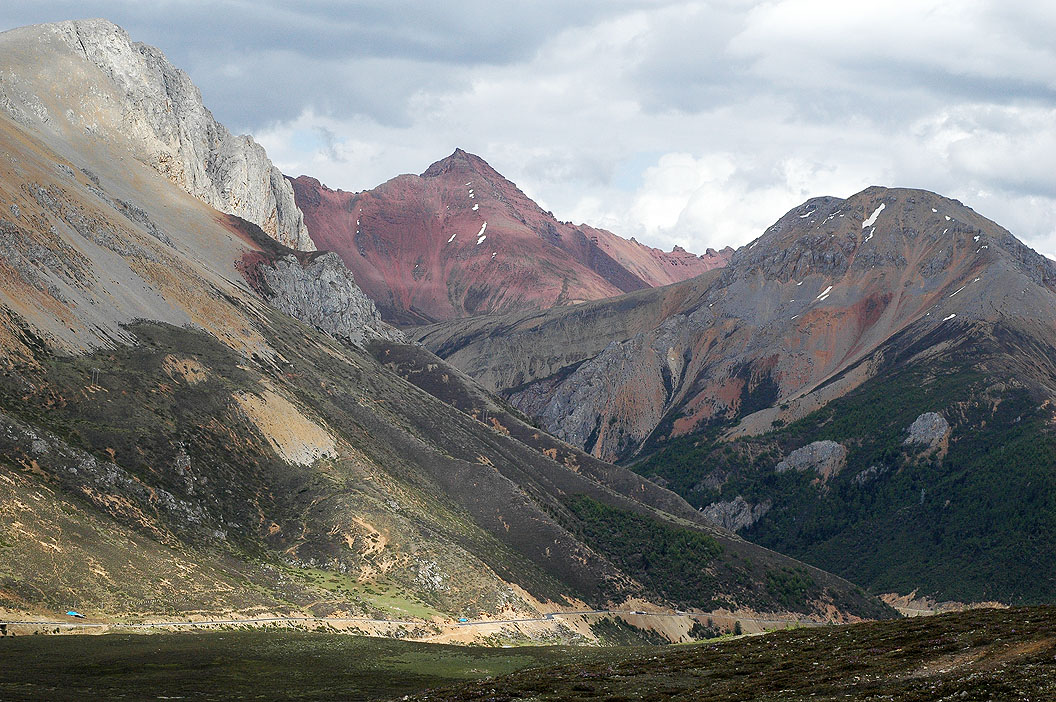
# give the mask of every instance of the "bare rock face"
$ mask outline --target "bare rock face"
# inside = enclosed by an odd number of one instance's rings
[[[701,510],[702,515],[710,521],[724,528],[735,532],[749,527],[761,519],[772,507],[772,502],[768,500],[756,505],[752,505],[738,495],[734,500],[709,504]]]
[[[611,343],[600,354],[584,363],[549,396],[539,396],[533,386],[523,393],[510,395],[511,400],[519,409],[539,418],[551,433],[576,446],[595,446],[597,455],[604,460],[613,460],[645,440],[662,418],[663,407],[669,402],[672,379],[680,377],[684,369],[686,341],[692,327],[680,316],[667,320],[653,338],[641,333],[624,343]]]
[[[813,442],[794,451],[785,459],[775,466],[775,472],[780,473],[792,470],[803,472],[810,469],[816,470],[821,476],[824,481],[841,471],[846,466],[847,449],[839,443],[829,440]]]
[[[933,412],[929,412],[919,415],[907,430],[909,434],[903,445],[923,447],[929,450],[941,447],[948,438],[951,432],[950,424],[940,414]]]
[[[132,41],[123,29],[105,20],[93,19],[25,27],[0,34],[0,50],[6,56],[39,66],[39,73],[29,74],[16,65],[7,73],[0,71],[0,107],[23,125],[66,132],[111,143],[127,143],[137,159],[153,167],[185,191],[218,210],[256,223],[271,237],[294,249],[315,250],[290,186],[259,144],[248,136],[234,136],[204,107],[199,90],[185,73],[171,64],[158,48]],[[63,105],[51,104],[49,96],[60,94],[69,99]]]
[[[374,304],[356,284],[352,274],[336,254],[328,252],[314,257],[302,264],[295,255],[290,254],[278,259],[271,265],[261,265],[259,271],[268,289],[263,294],[272,306],[335,337],[346,339],[359,345],[373,339],[404,340],[403,334],[383,322]]]

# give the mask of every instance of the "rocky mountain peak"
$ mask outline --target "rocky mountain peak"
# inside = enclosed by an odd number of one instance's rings
[[[923,190],[873,186],[848,198],[815,197],[790,210],[756,240],[736,252],[725,274],[728,282],[760,274],[767,280],[799,281],[814,274],[830,278],[879,269],[898,269],[913,264],[922,279],[931,279],[942,273],[964,272],[1001,261],[1051,287],[1056,278],[1056,264],[1020,243],[1010,233],[956,200]]]
[[[704,254],[700,257],[705,257],[716,258],[721,257],[729,260],[735,252],[735,249],[729,246],[725,246],[721,250],[717,250],[712,247],[707,247]]]
[[[304,176],[293,181],[294,190],[318,247],[338,252],[389,322],[414,325],[459,317],[562,306],[680,281],[726,263],[725,253],[700,256],[678,249],[667,253],[603,230],[559,221],[481,158],[460,148],[432,165],[420,176],[400,175],[367,192],[345,193],[331,190]]]
[[[63,21],[51,24],[47,23],[37,26],[42,27],[56,26],[60,27],[65,31],[71,30],[78,34],[86,36],[112,36],[119,37],[118,42],[124,42],[133,43],[128,34],[123,28],[108,19],[99,17],[75,20]]]
[[[451,155],[432,164],[422,173],[421,178],[431,178],[449,174],[464,174],[481,176],[506,180],[482,158],[460,148],[456,148]]]
[[[5,57],[5,71],[0,77],[0,108],[21,125],[36,130],[45,137],[87,154],[100,148],[126,148],[138,160],[156,169],[185,191],[213,207],[259,225],[268,235],[287,246],[303,250],[314,250],[291,187],[268,158],[263,148],[248,136],[233,136],[205,107],[199,90],[185,73],[171,64],[160,49],[133,41],[123,29],[103,18],[23,27],[0,34],[0,51]]]

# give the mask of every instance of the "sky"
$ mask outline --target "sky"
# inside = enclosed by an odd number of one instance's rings
[[[37,1],[0,3],[0,29],[47,21],[97,16],[119,23],[136,39],[158,46],[197,83],[213,115],[235,132],[253,134],[285,174],[315,176],[330,187],[363,191],[401,173],[419,173],[458,147],[476,153],[561,220],[590,223],[668,250],[677,244],[694,251],[748,243],[788,210],[815,195],[849,196],[871,185],[925,188],[960,200],[1054,259],[1056,252],[1056,3],[1039,0],[887,0],[883,3],[810,0],[675,2],[660,0],[534,1],[477,0],[328,2],[321,0]]]

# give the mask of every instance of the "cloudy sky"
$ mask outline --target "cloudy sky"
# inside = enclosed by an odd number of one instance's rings
[[[120,2],[41,0],[0,4],[0,28],[67,18],[104,16],[124,26],[135,38],[158,46],[200,86],[206,103],[230,129],[253,134],[286,173],[314,175],[333,188],[367,189],[399,173],[420,172],[458,146],[480,155],[562,220],[586,221],[667,249],[677,243],[694,250],[747,243],[791,207],[814,195],[848,196],[872,184],[926,188],[954,197],[1007,227],[1038,250],[1056,257],[1056,3],[1039,0],[889,0],[879,3],[798,0],[686,2],[611,0],[593,2],[480,0],[335,2],[254,0]]]

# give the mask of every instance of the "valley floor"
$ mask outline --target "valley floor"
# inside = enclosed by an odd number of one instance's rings
[[[483,680],[447,691],[429,692],[413,699],[450,702],[577,699],[665,701],[670,700],[760,701],[829,700],[1009,700],[1041,702],[1056,699],[1056,607],[1037,607],[1006,610],[983,610],[883,622],[783,631],[721,643],[708,643],[631,652],[625,658],[551,669],[527,670],[496,680]]]
[[[131,621],[65,617],[60,619],[0,612],[0,624],[9,635],[18,636],[44,634],[87,634],[180,632],[218,630],[280,629],[373,636],[421,642],[472,645],[517,645],[548,644],[591,645],[685,643],[737,630],[749,634],[796,626],[825,626],[824,621],[740,612],[652,612],[622,609],[561,611],[509,619],[422,620],[366,617],[324,617],[281,615],[248,616],[200,615],[181,619],[149,618]]]
[[[1050,700],[1056,698],[1056,607],[1035,607],[1004,610],[982,610],[885,622],[776,631],[765,635],[679,646],[595,647],[540,646],[507,648],[452,646],[333,634],[269,630],[87,636],[19,636],[0,639],[0,700],[148,699],[379,700],[408,696],[422,700],[666,700],[670,699],[719,700]]]

